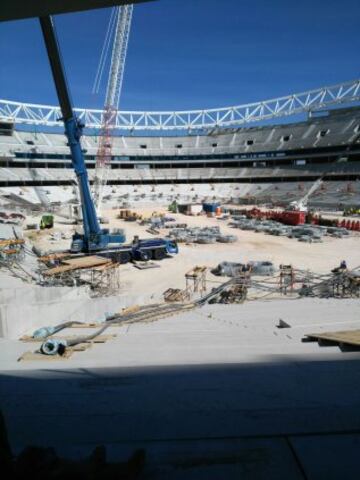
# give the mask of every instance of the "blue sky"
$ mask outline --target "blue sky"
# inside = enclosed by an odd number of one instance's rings
[[[128,110],[172,110],[227,106],[265,99],[358,78],[360,74],[359,65],[360,39],[360,2],[355,0],[218,0],[160,0],[135,6],[120,108]],[[38,23],[34,20],[0,23],[0,98],[37,103],[58,104]],[[106,85],[98,96],[91,95],[92,87],[110,12],[108,8],[89,12],[57,16],[56,23],[73,99],[76,106],[102,107]]]

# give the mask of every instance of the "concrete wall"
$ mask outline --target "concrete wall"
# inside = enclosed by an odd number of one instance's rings
[[[20,287],[0,290],[0,337],[15,339],[24,334],[30,334],[36,329],[43,326],[51,326],[68,321],[74,321],[87,322],[103,320],[106,312],[113,313],[125,307],[145,300],[132,296],[121,296],[89,299],[86,289],[62,287]]]

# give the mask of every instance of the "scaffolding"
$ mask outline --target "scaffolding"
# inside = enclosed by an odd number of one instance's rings
[[[186,290],[191,289],[195,293],[199,293],[201,297],[206,291],[206,281],[207,267],[203,266],[196,266],[185,274],[186,284]]]

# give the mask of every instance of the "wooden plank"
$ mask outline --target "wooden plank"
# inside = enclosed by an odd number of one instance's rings
[[[46,255],[44,256],[38,257],[38,260],[45,263],[50,261],[57,260],[61,260],[69,256],[69,253],[65,253],[59,252],[60,253],[55,253]]]
[[[21,245],[25,243],[25,240],[23,239],[18,239],[14,238],[12,239],[4,239],[0,240],[0,246],[3,247],[17,245]]]
[[[202,275],[203,274],[207,271],[207,267],[205,266],[195,266],[195,267],[186,273],[185,276],[187,278],[196,278]]]
[[[326,332],[314,333],[306,334],[305,337],[316,340],[325,340],[337,343],[347,344],[360,347],[360,329],[355,330],[351,330],[331,332]]]
[[[93,255],[95,256],[88,256],[76,258],[64,259],[62,263],[73,266],[76,268],[88,268],[106,264],[108,264],[113,263],[111,259],[98,256]]]
[[[65,353],[65,354],[61,356],[59,355],[45,355],[39,352],[33,352],[29,351],[24,353],[18,358],[17,362],[24,361],[43,361],[66,360],[70,358],[73,352],[72,350],[68,349]]]
[[[74,270],[90,268],[108,265],[112,265],[112,260],[110,259],[97,256],[88,256],[84,257],[65,259],[61,262],[64,264],[51,268],[43,272],[43,276],[51,276]]]
[[[52,276],[70,271],[76,270],[77,269],[70,265],[59,265],[61,266],[54,267],[44,271],[44,272],[41,273],[45,276]]]
[[[109,263],[102,265],[92,268],[92,270],[97,271],[105,271],[109,270],[114,269],[120,266],[120,263]]]

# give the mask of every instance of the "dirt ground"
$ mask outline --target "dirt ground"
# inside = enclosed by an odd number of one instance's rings
[[[167,288],[185,288],[185,273],[196,265],[204,265],[212,268],[222,261],[247,262],[253,260],[267,260],[273,262],[277,268],[281,264],[292,264],[295,268],[308,269],[315,272],[326,273],[339,264],[341,260],[346,259],[349,268],[354,268],[360,266],[360,235],[356,233],[351,234],[348,238],[340,239],[325,237],[323,243],[304,243],[285,237],[280,237],[232,228],[228,225],[229,221],[203,216],[189,216],[181,214],[168,214],[166,207],[151,206],[132,210],[144,216],[150,216],[154,212],[164,213],[175,218],[177,222],[200,227],[219,225],[223,234],[235,234],[238,238],[237,242],[230,244],[179,244],[179,255],[157,262],[161,267],[145,270],[138,270],[131,264],[121,265],[120,270],[120,280],[122,285],[121,292],[136,295],[142,295],[152,298],[159,298]],[[68,249],[70,245],[75,226],[66,224],[59,218],[55,218],[55,225],[54,229],[37,232],[25,232],[32,242],[43,251]],[[116,218],[120,209],[112,209],[103,211],[103,215],[111,221],[107,227],[125,229],[127,241],[132,241],[134,234],[144,239],[153,236],[145,230],[149,227],[142,226],[135,222],[128,222]],[[222,280],[209,273],[208,277],[210,284]],[[167,236],[168,230],[162,229],[159,236]],[[28,218],[28,223],[40,220],[37,218]],[[58,238],[52,240],[52,233]]]

